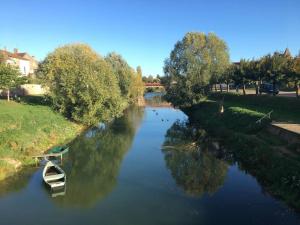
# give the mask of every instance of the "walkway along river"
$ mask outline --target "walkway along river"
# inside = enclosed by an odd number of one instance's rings
[[[168,107],[155,107],[153,104],[144,108],[134,107],[128,109],[124,116],[107,125],[101,125],[97,128],[90,129],[71,144],[69,152],[64,162],[63,167],[67,174],[67,186],[64,192],[51,195],[42,183],[41,169],[30,169],[0,185],[0,224],[26,225],[39,224],[73,224],[102,224],[113,225],[126,224],[130,225],[189,224],[241,224],[245,225],[250,224],[300,224],[300,214],[281,201],[269,194],[262,181],[258,182],[255,176],[247,174],[247,168],[218,151],[219,144],[204,137],[202,143],[195,143],[191,137],[204,131],[196,130],[188,125],[187,118],[181,111]],[[298,195],[291,192],[291,198]]]

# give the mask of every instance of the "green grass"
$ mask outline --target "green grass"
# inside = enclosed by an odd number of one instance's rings
[[[250,95],[246,95],[246,96],[229,93],[222,94],[218,93],[217,94],[213,94],[208,98],[215,101],[219,101],[224,99],[224,105],[227,107],[240,107],[244,109],[247,109],[261,113],[267,113],[273,111],[271,118],[276,121],[296,123],[300,123],[300,99],[289,97],[270,96],[264,95],[260,96]]]
[[[230,130],[247,134],[252,134],[258,131],[271,121],[267,118],[263,120],[261,124],[256,122],[265,115],[264,113],[236,106],[230,106],[226,105],[224,108],[224,113],[222,114],[219,113],[219,103],[215,101],[209,100],[194,106],[190,108],[185,108],[182,110],[189,115],[190,120],[194,123],[198,123],[206,129],[210,129],[214,132],[218,132],[223,129]]]
[[[23,165],[30,164],[32,161],[31,157],[32,155],[44,152],[54,145],[58,145],[66,143],[70,141],[79,134],[83,127],[68,120],[58,113],[54,112],[48,105],[41,105],[41,98],[27,98],[25,102],[19,103],[13,101],[9,102],[0,99],[0,159],[13,159],[20,161]],[[2,170],[4,169],[3,160],[0,160],[2,163]]]

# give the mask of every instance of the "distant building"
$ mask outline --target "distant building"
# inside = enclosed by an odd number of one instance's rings
[[[15,47],[14,52],[10,52],[5,49],[4,50],[0,50],[0,54],[4,57],[5,62],[11,65],[17,66],[23,76],[30,76],[34,74],[35,69],[37,69],[38,63],[36,59],[32,56],[25,52],[18,52],[18,48],[17,50]]]

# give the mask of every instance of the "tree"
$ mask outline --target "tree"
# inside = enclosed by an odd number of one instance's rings
[[[105,59],[112,67],[114,73],[117,78],[119,86],[121,91],[122,97],[126,98],[126,101],[128,101],[131,95],[131,86],[133,82],[134,78],[134,74],[132,69],[122,57],[122,56],[118,54],[113,52],[114,53],[109,53],[105,58]]]
[[[208,34],[193,32],[195,33],[187,33],[182,40],[177,42],[168,59],[165,60],[164,71],[166,76],[169,78],[166,84],[166,90],[167,92],[166,97],[174,106],[188,106],[197,103],[206,96],[208,89],[208,85],[210,84],[212,79],[219,77],[224,71],[229,61],[228,49],[225,42],[217,37],[215,34],[210,33]]]
[[[280,54],[279,52],[275,52],[273,55],[269,54],[263,57],[261,60],[262,65],[261,66],[262,70],[265,75],[266,79],[272,82],[273,86],[274,91],[276,87],[276,85],[281,79],[285,78],[285,77],[287,70],[286,71],[288,61],[290,56],[285,54]]]
[[[259,93],[260,86],[262,82],[263,74],[261,68],[261,64],[259,60],[255,60],[253,59],[248,62],[247,73],[248,78],[253,82],[254,82],[256,91],[256,95],[260,94]]]
[[[45,84],[49,89],[54,108],[65,115],[67,117],[79,122],[89,125],[94,125],[100,122],[109,120],[114,117],[119,116],[127,105],[121,96],[121,92],[118,84],[118,80],[112,70],[111,66],[99,55],[92,50],[88,45],[80,44],[70,44],[56,49],[46,57],[44,61],[39,66],[39,75]]]
[[[232,64],[228,66],[224,72],[221,78],[221,81],[226,83],[227,88],[227,92],[229,92],[229,84],[232,80],[233,82],[233,79],[235,71],[235,64]]]
[[[144,92],[144,84],[142,80],[142,70],[140,66],[138,66],[135,74],[133,85],[132,87],[133,99],[137,100],[141,97],[143,96]]]
[[[300,52],[299,55],[295,57],[288,60],[287,67],[288,73],[287,71],[288,76],[287,79],[292,82],[294,82],[294,85],[296,93],[296,97],[299,98],[299,90],[300,72]]]
[[[10,92],[11,88],[13,88],[21,84],[26,81],[23,79],[22,79],[20,71],[14,66],[7,64],[4,62],[0,62],[0,89],[3,89],[7,91],[7,101],[10,101]]]
[[[153,83],[154,79],[152,75],[149,75],[148,78],[148,82]]]
[[[236,85],[242,85],[243,91],[243,95],[246,95],[246,83],[248,82],[249,74],[249,61],[245,60],[246,59],[241,59],[239,63],[237,64],[235,64],[234,68],[233,79]]]

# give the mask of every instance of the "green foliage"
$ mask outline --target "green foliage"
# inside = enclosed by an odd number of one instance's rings
[[[138,66],[137,69],[133,84],[132,89],[132,98],[134,99],[138,99],[138,98],[143,96],[144,92],[144,82],[142,80],[142,70],[140,66]]]
[[[27,80],[22,77],[21,76],[20,71],[15,67],[11,65],[4,63],[0,63],[0,89],[8,90],[8,91],[12,88],[16,87],[21,84],[25,83],[26,81]]]
[[[39,76],[50,90],[50,95],[55,108],[69,118],[88,125],[93,125],[103,121],[107,121],[114,117],[119,116],[125,108],[127,104],[121,96],[121,92],[118,84],[118,80],[111,67],[104,59],[93,51],[89,46],[82,44],[71,44],[58,48],[50,53],[40,65],[39,70]],[[124,84],[122,79],[122,88],[126,93],[126,84]]]
[[[203,33],[187,33],[181,41],[177,42],[169,57],[165,62],[164,70],[165,74],[169,79],[166,83],[167,99],[172,102],[173,105],[178,106],[185,106],[198,103],[207,93],[209,83],[213,80],[217,80],[223,73],[229,62],[229,58],[228,49],[224,41],[220,39],[215,35],[210,32],[207,36]]]
[[[265,56],[261,59],[262,69],[264,71],[266,80],[268,80],[274,82],[274,83],[280,80],[284,77],[286,70],[286,66],[288,62],[288,57],[287,57],[284,55],[277,52],[276,51],[273,55],[269,55]]]
[[[118,82],[121,92],[122,96],[126,98],[127,101],[131,95],[131,88],[134,78],[134,72],[133,70],[122,57],[122,56],[115,53],[109,53],[105,58],[105,59],[111,66],[115,75],[117,78]]]
[[[288,49],[284,53],[276,52],[273,54],[269,54],[259,59],[255,60],[254,59],[250,60],[241,59],[239,63],[232,64],[231,66],[227,68],[225,72],[219,81],[226,81],[230,80],[234,81],[235,85],[242,85],[254,83],[256,88],[256,95],[259,91],[259,85],[263,82],[271,82],[274,87],[278,84],[288,84],[289,82],[293,82],[296,89],[297,90],[300,78],[300,57],[293,57],[288,53]]]

